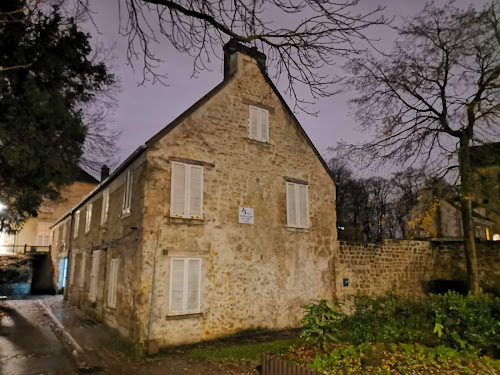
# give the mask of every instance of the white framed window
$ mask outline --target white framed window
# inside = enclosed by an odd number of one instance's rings
[[[269,142],[269,111],[265,109],[249,105],[249,138],[257,140],[263,142]]]
[[[200,312],[200,300],[201,278],[201,258],[172,258],[170,268],[170,283],[169,306],[169,315],[180,315]]]
[[[76,255],[74,252],[71,257],[70,274],[70,285],[72,286],[74,282],[75,266]]]
[[[108,307],[116,308],[116,295],[118,275],[119,259],[115,258],[110,260],[110,264],[108,278],[107,302]]]
[[[100,224],[102,225],[106,223],[108,214],[109,206],[109,189],[105,189],[103,192],[102,196],[102,200],[101,219]]]
[[[66,228],[69,222],[68,220],[62,223],[62,232],[61,241],[63,244],[63,246],[66,242]]]
[[[85,232],[86,233],[88,233],[90,231],[92,216],[92,212],[93,204],[91,203],[87,205],[86,213]]]
[[[124,186],[124,191],[122,209],[122,214],[126,214],[130,213],[131,207],[132,185],[132,175],[130,170],[128,170],[126,176]]]
[[[286,182],[286,191],[287,213],[287,223],[288,227],[299,228],[309,228],[309,217],[308,194],[308,186],[304,184],[293,183],[291,182]]]
[[[80,210],[78,210],[75,212],[74,219],[74,226],[73,231],[74,229],[73,236],[75,239],[78,235],[79,228],[80,214]]]
[[[85,253],[81,253],[80,276],[79,283],[80,288],[81,287],[84,287],[84,285],[86,274],[85,272],[86,268],[87,253],[83,252]]]
[[[89,293],[88,297],[91,302],[95,302],[96,301],[99,276],[100,258],[101,252],[102,251],[98,250],[92,253],[92,264],[90,278],[90,282]]]
[[[37,224],[37,230],[36,245],[39,246],[49,246],[50,244],[50,223],[46,222],[40,222],[40,220]]]
[[[182,163],[178,162],[172,162],[171,187],[171,193],[170,216],[173,217],[195,219],[203,219],[203,176],[204,170],[203,166]]]

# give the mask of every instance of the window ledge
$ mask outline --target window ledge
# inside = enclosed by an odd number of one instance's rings
[[[168,223],[179,224],[183,224],[202,225],[206,224],[207,221],[202,219],[191,219],[185,218],[169,217]]]
[[[103,307],[104,312],[111,314],[115,314],[116,312],[116,307],[112,307],[105,305]]]
[[[292,232],[307,232],[311,231],[311,228],[300,228],[285,226],[286,230]]]
[[[265,147],[270,147],[272,146],[269,142],[261,141],[254,139],[246,137],[242,138],[247,142],[253,144],[259,145]]]
[[[131,216],[131,212],[129,211],[127,212],[122,212],[122,214],[120,216],[120,220],[124,219]]]
[[[192,313],[188,314],[172,315],[168,315],[164,318],[167,320],[175,320],[188,319],[201,318],[203,317],[203,313]]]

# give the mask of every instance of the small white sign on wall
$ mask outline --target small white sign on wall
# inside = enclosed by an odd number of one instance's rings
[[[239,223],[253,224],[254,222],[254,210],[253,208],[239,207]]]

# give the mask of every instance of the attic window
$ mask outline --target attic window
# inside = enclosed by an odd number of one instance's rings
[[[250,105],[249,108],[249,138],[259,141],[269,143],[269,110],[261,108]]]

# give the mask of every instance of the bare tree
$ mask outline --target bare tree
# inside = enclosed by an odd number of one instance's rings
[[[120,31],[128,40],[128,61],[134,65],[139,61],[143,71],[143,82],[147,80],[165,82],[166,75],[158,69],[163,62],[154,49],[164,40],[180,52],[189,54],[194,58],[193,75],[205,69],[209,69],[213,55],[218,56],[222,45],[230,39],[257,47],[268,56],[268,65],[274,80],[285,79],[287,92],[294,101],[296,108],[306,111],[309,104],[317,98],[335,94],[337,90],[331,84],[338,82],[338,77],[322,68],[334,65],[336,57],[358,53],[367,46],[360,46],[356,42],[371,42],[364,33],[369,26],[386,24],[387,20],[380,14],[383,8],[379,7],[361,15],[356,10],[359,0],[242,0],[225,1],[205,0],[179,1],[163,0],[120,0]],[[302,86],[307,88],[312,96],[307,99],[298,94]],[[92,14],[87,0],[78,0],[81,8]]]
[[[498,1],[493,2],[479,12],[471,8],[467,10],[458,9],[450,1],[443,9],[428,3],[423,11],[399,29],[399,37],[392,52],[380,58],[376,58],[371,55],[354,60],[348,67],[353,76],[348,82],[360,95],[351,102],[355,108],[357,119],[365,131],[372,131],[374,139],[365,143],[356,145],[342,145],[342,149],[365,158],[368,165],[390,161],[402,166],[414,165],[431,167],[431,172],[438,171],[444,176],[458,167],[460,182],[460,196],[469,287],[472,293],[478,292],[479,286],[476,252],[471,218],[472,210],[470,146],[497,139],[500,135],[500,128],[497,123],[500,113],[500,38],[498,16]]]

